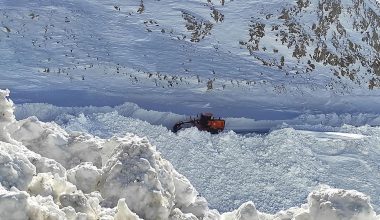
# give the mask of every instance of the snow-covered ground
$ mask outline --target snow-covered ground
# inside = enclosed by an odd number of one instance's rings
[[[46,104],[28,104],[18,105],[15,114],[19,119],[34,115],[45,121],[54,121],[68,130],[86,132],[104,138],[109,138],[115,135],[123,135],[128,132],[147,137],[150,142],[182,173],[186,175],[202,195],[206,197],[212,207],[222,211],[234,210],[243,202],[250,200],[254,201],[258,210],[272,212],[302,204],[310,191],[320,184],[328,184],[337,188],[355,189],[370,195],[376,210],[380,208],[380,193],[378,160],[380,156],[378,142],[380,131],[378,127],[362,126],[356,127],[344,124],[377,124],[379,119],[376,115],[304,115],[292,120],[282,121],[250,121],[234,118],[227,119],[227,127],[259,127],[267,129],[278,126],[278,129],[266,134],[237,134],[231,130],[218,135],[213,135],[193,129],[187,129],[177,135],[168,130],[175,120],[181,120],[184,116],[169,113],[144,110],[133,104],[128,103],[115,107],[58,107]]]
[[[4,99],[8,92],[1,91],[0,114],[0,183],[0,219],[84,219],[114,219],[136,218],[130,210],[145,219],[242,219],[279,220],[344,219],[367,220],[376,219],[374,211],[380,212],[379,158],[380,90],[367,90],[367,85],[356,85],[346,78],[337,81],[322,64],[317,64],[317,74],[296,74],[282,71],[276,67],[264,66],[237,43],[246,39],[251,18],[269,10],[281,11],[288,1],[266,1],[256,8],[260,1],[228,1],[228,7],[222,7],[221,1],[179,1],[175,0],[147,1],[111,1],[89,0],[79,1],[24,0],[14,1],[0,1],[0,89],[9,88],[16,104],[15,121],[11,102]],[[174,122],[205,110],[227,119],[226,133],[212,135],[192,129],[182,131],[176,135],[169,131]],[[192,21],[200,24],[201,36],[196,36],[189,26]],[[275,41],[268,35],[263,39],[267,45]],[[219,11],[226,17],[222,22],[215,17]],[[297,60],[286,59],[287,65],[298,65]],[[271,60],[272,54],[259,53]],[[328,188],[321,183],[346,190]]]
[[[368,173],[376,169],[376,161],[368,160],[367,156],[375,156],[369,136],[372,130],[360,129],[354,134],[345,132],[325,133],[316,135],[309,131],[296,131],[292,129],[285,129],[274,132],[265,137],[259,136],[246,137],[237,135],[232,132],[215,136],[192,129],[185,130],[176,136],[162,127],[155,127],[143,121],[119,116],[115,113],[103,113],[93,116],[98,120],[89,120],[82,114],[77,118],[68,116],[66,126],[92,130],[108,132],[105,128],[116,129],[129,127],[148,135],[148,139],[129,134],[122,136],[104,139],[80,132],[67,132],[54,123],[42,123],[34,116],[19,121],[15,119],[12,101],[8,100],[9,91],[0,90],[0,155],[2,167],[0,171],[0,219],[140,219],[208,219],[237,220],[251,219],[266,220],[283,220],[287,219],[302,220],[324,219],[333,220],[353,219],[360,220],[373,220],[378,219],[368,196],[353,190],[343,190],[320,186],[308,195],[307,204],[270,214],[258,211],[253,202],[244,203],[247,198],[239,197],[239,191],[252,193],[259,204],[269,204],[268,208],[282,206],[281,202],[302,195],[304,190],[311,189],[307,184],[327,183],[329,179],[336,178],[352,187],[350,180],[354,179],[358,187],[365,191],[367,187],[373,189],[376,183],[369,179],[364,180],[367,185],[359,184],[360,179],[354,176],[356,170],[362,170],[360,178],[369,178]],[[199,194],[187,178],[177,172],[173,167],[149,142],[149,132],[156,136],[157,143],[164,156],[178,158],[174,162],[181,169],[194,177],[195,187],[199,186],[203,192]],[[234,211],[221,214],[218,210],[210,209],[207,200],[208,195],[222,196],[221,210],[236,207]],[[316,143],[321,142],[336,142],[326,148]],[[330,167],[338,176],[328,176]],[[339,172],[342,166],[352,172]],[[217,203],[217,197],[210,196],[211,202]],[[349,141],[355,142],[355,146],[350,147]],[[160,146],[160,141],[167,146]],[[367,145],[359,145],[364,141]],[[336,185],[337,181],[331,181]]]

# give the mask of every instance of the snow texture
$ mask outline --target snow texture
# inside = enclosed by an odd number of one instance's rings
[[[251,121],[243,119],[227,119],[227,127],[260,126],[266,128],[276,125],[279,129],[270,132],[257,134],[238,134],[233,131],[228,131],[218,135],[212,135],[193,129],[188,129],[180,132],[176,135],[169,131],[167,127],[151,125],[157,123],[180,119],[185,116],[153,111],[147,111],[132,105],[117,106],[113,108],[109,107],[57,107],[47,104],[27,104],[17,106],[16,113],[20,117],[45,110],[43,117],[48,117],[68,130],[85,132],[104,138],[109,138],[115,135],[122,137],[127,133],[133,133],[146,138],[175,166],[177,170],[188,178],[202,196],[206,197],[209,206],[223,212],[234,210],[245,201],[252,200],[259,211],[274,213],[286,208],[303,204],[310,190],[322,183],[339,188],[358,190],[370,196],[376,211],[380,210],[380,190],[378,170],[378,162],[380,155],[378,144],[379,128],[366,125],[355,127],[344,123],[361,125],[371,122],[375,123],[379,120],[376,115],[364,114],[355,115],[345,114],[341,115],[335,114],[304,115],[287,121]]]
[[[120,219],[127,218],[138,219],[137,215],[145,219],[168,219],[173,209],[183,209],[193,205],[198,200],[198,193],[186,178],[175,171],[171,164],[162,157],[149,142],[134,135],[130,135],[120,138],[102,139],[81,133],[67,133],[54,123],[41,123],[35,116],[19,121],[13,120],[6,124],[9,130],[4,127],[3,133],[8,135],[9,144],[3,139],[0,143],[1,168],[0,177],[2,197],[0,212],[5,219],[97,219],[103,216],[114,216]],[[207,206],[198,206],[197,213],[206,213],[210,211]],[[8,108],[13,109],[12,102],[7,100],[5,94],[0,102],[9,103]],[[179,217],[186,215],[181,212],[176,212]],[[13,114],[6,118],[15,118]]]
[[[1,219],[159,219],[202,219],[241,220],[249,219],[266,220],[283,220],[287,219],[302,220],[324,219],[329,220],[374,220],[379,218],[376,214],[367,196],[356,191],[335,189],[327,186],[323,186],[309,194],[307,204],[273,214],[267,214],[258,211],[252,202],[245,203],[234,211],[221,214],[216,210],[209,210],[207,200],[199,196],[192,184],[183,176],[177,172],[169,162],[161,157],[160,153],[151,145],[147,139],[128,134],[122,137],[113,137],[109,139],[100,139],[90,135],[75,133],[67,133],[54,123],[43,123],[34,117],[23,120],[8,122],[7,127],[12,123],[11,129],[3,129],[3,133],[8,134],[8,143],[3,140],[0,143],[2,163],[0,175],[0,215]],[[82,158],[73,158],[63,155],[86,154]],[[52,159],[46,159],[49,155],[63,163],[56,162]],[[0,102],[12,103],[4,97]],[[91,163],[100,159],[98,167]],[[38,164],[43,168],[38,169],[32,164]],[[78,146],[80,152],[73,146]],[[56,156],[62,153],[62,157]],[[9,118],[15,117],[11,114]],[[9,107],[14,108],[10,103]],[[38,156],[41,154],[47,157]]]
[[[313,73],[295,74],[301,69],[308,70],[308,56],[301,59],[293,57],[287,45],[277,41],[276,32],[288,26],[281,26],[279,30],[269,31],[273,25],[290,22],[276,19],[285,9],[296,9],[293,21],[304,25],[307,32],[317,19],[319,2],[328,7],[329,1],[224,1],[209,0],[179,1],[175,0],[159,1],[33,1],[0,1],[1,30],[0,35],[0,88],[12,88],[15,103],[44,102],[67,107],[61,108],[44,104],[21,105],[17,122],[14,117],[12,101],[8,100],[9,90],[0,90],[0,180],[1,186],[0,219],[111,219],[115,218],[178,219],[314,219],[371,219],[376,218],[368,197],[361,193],[328,188],[314,189],[321,183],[327,183],[335,187],[359,190],[370,196],[376,210],[380,210],[378,127],[369,126],[379,126],[380,90],[368,90],[368,80],[376,75],[366,73],[370,68],[360,68],[360,62],[353,63],[350,68],[360,70],[355,80],[333,75],[330,66],[324,66],[322,62],[312,64],[317,68]],[[350,40],[362,50],[363,58],[378,59],[363,38],[366,34],[377,41],[378,24],[372,31],[351,26],[355,23],[368,24],[365,15],[378,17],[378,6],[369,1],[356,1],[360,7],[354,14],[347,14],[353,1],[338,1],[342,9],[338,21],[327,25],[326,41],[330,52],[344,52]],[[231,131],[214,137],[191,128],[175,135],[168,131],[173,122],[201,111],[212,111],[228,118],[228,130],[276,130],[267,135],[250,134],[243,136]],[[257,22],[264,22],[266,34],[260,42],[260,50],[268,50],[251,53],[241,45],[252,34],[250,28]],[[333,39],[338,22],[344,26],[346,38],[334,43],[339,46],[335,51]],[[278,62],[281,56],[287,57],[283,67],[264,66],[260,60]],[[317,40],[310,44],[306,52],[311,56],[313,47],[321,42]],[[307,2],[312,6],[298,11],[294,4],[302,5]],[[313,188],[307,204],[301,205]],[[75,107],[87,105],[116,107]],[[146,138],[140,138],[125,132],[133,133]],[[163,157],[171,161],[178,172]],[[128,193],[136,193],[137,197],[133,197]]]

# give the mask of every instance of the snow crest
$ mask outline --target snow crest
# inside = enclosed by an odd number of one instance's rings
[[[0,219],[74,219],[106,220],[137,219],[197,219],[246,220],[250,219],[263,220],[283,220],[287,219],[302,220],[324,219],[329,220],[372,220],[379,219],[371,206],[369,197],[357,191],[336,189],[324,186],[310,193],[307,204],[274,214],[260,213],[252,202],[245,203],[235,211],[221,214],[216,210],[209,210],[207,200],[200,196],[187,178],[178,173],[168,161],[167,162],[148,140],[129,133],[123,137],[113,137],[106,140],[82,133],[74,132],[68,133],[54,123],[42,123],[35,116],[17,122],[14,118],[12,102],[6,98],[10,91],[0,91],[1,96],[0,103],[3,114],[0,147]]]

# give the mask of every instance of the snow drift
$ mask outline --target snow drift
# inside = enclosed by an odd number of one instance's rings
[[[241,207],[232,212],[221,214],[216,210],[210,210],[206,199],[198,195],[197,191],[188,180],[174,169],[170,162],[162,158],[159,152],[146,139],[130,134],[123,137],[115,137],[103,139],[82,133],[68,133],[54,123],[44,123],[33,117],[18,121],[14,119],[12,102],[7,99],[9,91],[0,90],[0,138],[0,219],[117,219],[213,219],[230,220],[234,219],[283,220],[287,219],[304,220],[324,219],[329,220],[347,219],[358,220],[371,220],[379,219],[371,206],[369,197],[357,191],[335,189],[324,186],[310,193],[307,204],[274,214],[268,214],[257,211],[255,205],[251,202],[244,203]]]

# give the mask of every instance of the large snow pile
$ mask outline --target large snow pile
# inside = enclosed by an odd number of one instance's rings
[[[6,99],[10,91],[1,91],[1,126],[0,158],[1,165],[0,172],[1,188],[0,211],[0,219],[75,219],[79,218],[96,219],[138,219],[135,214],[145,219],[168,219],[173,213],[179,218],[191,217],[196,218],[193,212],[199,217],[212,214],[203,198],[199,197],[197,192],[187,179],[176,171],[168,161],[164,160],[151,144],[145,139],[132,135],[128,135],[123,138],[102,139],[81,133],[73,133],[69,134],[54,123],[43,123],[32,117],[19,121],[15,121],[13,113],[13,103]]]
[[[288,219],[303,220],[322,219],[331,220],[340,219],[371,220],[379,219],[373,209],[367,196],[356,191],[349,191],[322,187],[309,194],[308,204],[272,215],[258,212],[252,202],[246,203],[233,212],[221,214],[216,210],[210,210],[205,198],[200,197],[189,181],[175,170],[146,139],[130,134],[123,137],[115,137],[108,139],[102,139],[82,133],[68,133],[54,123],[44,123],[33,117],[18,121],[14,119],[12,102],[7,99],[9,91],[0,90],[0,123],[1,127],[0,154],[0,219],[113,219],[117,220],[126,219],[234,219],[283,220]]]

